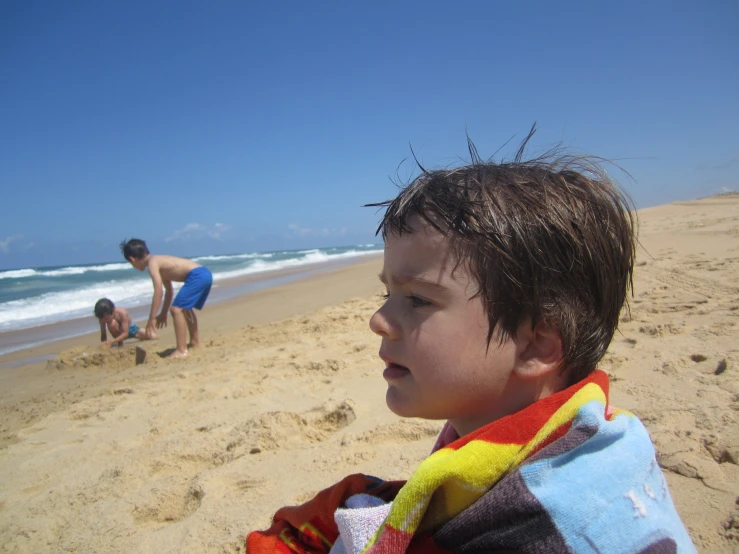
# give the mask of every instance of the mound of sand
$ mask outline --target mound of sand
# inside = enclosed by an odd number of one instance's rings
[[[47,369],[60,370],[71,367],[78,368],[103,368],[116,370],[132,368],[136,365],[158,363],[161,358],[157,354],[153,355],[139,345],[126,345],[122,347],[109,348],[103,345],[95,347],[80,346],[63,351],[55,358],[47,361]]]

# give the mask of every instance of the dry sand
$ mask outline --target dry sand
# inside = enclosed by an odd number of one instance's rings
[[[284,504],[300,502],[348,473],[363,472],[390,478],[405,478],[430,449],[441,423],[398,419],[385,406],[377,340],[368,329],[368,318],[380,302],[377,274],[382,262],[376,259],[207,308],[201,318],[205,346],[185,360],[165,360],[158,357],[175,343],[170,331],[137,353],[134,343],[119,351],[100,351],[94,335],[24,353],[27,357],[61,350],[59,357],[47,363],[0,370],[0,546],[4,552],[241,552],[246,531],[267,526],[274,511]],[[640,211],[642,245],[635,280],[635,296],[602,366],[612,375],[612,403],[635,412],[649,428],[679,512],[701,552],[739,552],[739,381],[739,341],[739,196],[727,195]]]

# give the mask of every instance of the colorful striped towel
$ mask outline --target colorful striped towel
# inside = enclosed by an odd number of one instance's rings
[[[456,438],[450,426],[446,426],[432,455],[425,459],[407,482],[386,482],[362,475],[352,475],[301,506],[280,509],[268,531],[249,533],[246,543],[248,554],[285,553],[328,553],[339,535],[332,514],[354,494],[367,493],[392,503],[387,517],[363,549],[367,554],[512,551],[529,552],[597,552],[604,553],[669,552],[696,552],[674,508],[645,427],[631,414],[608,405],[608,377],[598,370],[588,378],[517,413],[494,422],[462,438]]]

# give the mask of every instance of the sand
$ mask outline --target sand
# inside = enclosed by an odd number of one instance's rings
[[[99,348],[95,334],[15,355],[28,358],[56,352],[59,356],[47,362],[0,370],[0,543],[3,552],[241,552],[247,531],[267,526],[277,507],[302,501],[349,473],[364,472],[392,479],[406,478],[431,447],[442,423],[396,418],[385,406],[377,339],[368,329],[368,318],[381,302],[377,277],[382,260],[372,259],[302,281],[251,294],[205,309],[200,320],[204,345],[185,360],[161,359],[175,344],[170,328],[157,342],[128,345],[113,353]],[[641,210],[641,244],[630,313],[624,311],[620,328],[602,366],[612,376],[612,403],[637,413],[650,431],[677,507],[700,552],[739,552],[739,344],[736,326],[739,321],[739,195],[726,195],[688,202]]]

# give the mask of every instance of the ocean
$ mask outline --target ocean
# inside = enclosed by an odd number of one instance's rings
[[[0,355],[61,337],[53,333],[45,333],[43,341],[30,330],[56,323],[92,317],[93,306],[98,299],[108,297],[117,305],[129,309],[150,305],[153,290],[148,272],[139,272],[126,262],[15,269],[0,271]],[[244,253],[226,255],[193,257],[195,261],[208,267],[213,274],[214,282],[210,300],[218,297],[217,289],[231,280],[288,269],[305,270],[332,262],[350,261],[355,258],[382,252],[382,245],[367,244],[361,245],[303,250]],[[96,324],[87,327],[85,332],[96,331]],[[182,284],[176,282],[175,291]],[[23,340],[26,335],[33,339]],[[145,313],[140,308],[138,314]],[[27,334],[18,332],[28,330]]]

